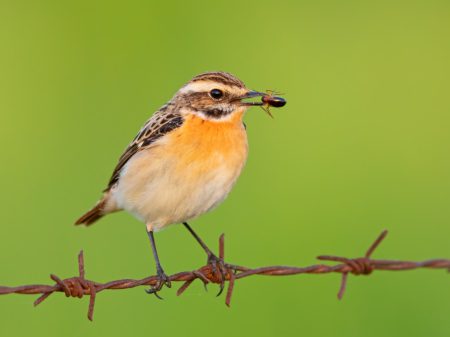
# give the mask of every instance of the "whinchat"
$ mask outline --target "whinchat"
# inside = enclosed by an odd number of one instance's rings
[[[90,225],[105,215],[120,210],[126,210],[145,223],[152,248],[159,280],[158,284],[146,292],[157,294],[164,284],[170,288],[170,280],[161,266],[155,244],[154,232],[164,228],[171,224],[182,223],[198,241],[208,255],[208,262],[217,266],[221,261],[204,243],[186,222],[212,209],[225,199],[242,171],[248,154],[248,147],[246,130],[243,120],[244,113],[250,106],[280,107],[286,103],[282,98],[247,89],[243,82],[231,74],[224,72],[210,72],[196,76],[179,90],[168,103],[164,105],[148,120],[122,155],[101,198],[93,208],[76,221],[77,225],[83,224]],[[261,102],[251,102],[245,99],[261,97]]]

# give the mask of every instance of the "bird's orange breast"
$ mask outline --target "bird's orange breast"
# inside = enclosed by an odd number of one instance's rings
[[[232,171],[236,170],[240,171],[247,157],[248,148],[246,131],[242,123],[242,113],[236,112],[229,120],[223,121],[208,121],[194,115],[187,116],[182,126],[170,134],[168,140],[172,146],[164,147],[168,154],[175,156],[178,160],[178,169],[183,172],[188,172],[185,167],[191,167],[194,174],[200,174],[204,171],[207,172],[220,166],[224,169],[228,169]]]

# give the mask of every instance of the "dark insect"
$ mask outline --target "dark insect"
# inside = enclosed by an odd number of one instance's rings
[[[267,90],[267,94],[261,97],[261,100],[263,104],[261,107],[267,113],[273,118],[273,116],[270,111],[270,108],[273,107],[277,108],[282,107],[286,104],[286,100],[282,97],[274,96],[276,94],[281,94],[275,92],[271,90]]]
[[[286,104],[286,100],[281,97],[268,95],[264,95],[266,96],[262,96],[262,102],[272,107],[277,107],[275,108],[282,107]]]

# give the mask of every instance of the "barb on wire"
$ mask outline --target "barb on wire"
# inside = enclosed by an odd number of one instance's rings
[[[371,245],[363,257],[351,258],[324,255],[316,257],[320,260],[325,261],[339,262],[335,265],[318,264],[305,267],[275,266],[256,268],[252,269],[247,267],[223,263],[224,270],[218,270],[217,266],[206,265],[196,270],[176,273],[169,277],[170,281],[179,281],[183,283],[177,292],[177,296],[183,294],[194,281],[198,278],[205,286],[210,283],[221,284],[225,281],[229,281],[225,301],[226,305],[230,306],[232,296],[236,280],[254,275],[281,276],[303,274],[315,274],[338,273],[343,274],[337,298],[342,299],[347,285],[348,274],[359,275],[370,275],[374,270],[399,271],[423,268],[432,269],[446,269],[450,272],[450,259],[435,259],[418,262],[393,260],[378,260],[370,258],[374,251],[386,237],[388,231],[384,231]],[[141,286],[155,286],[159,279],[155,275],[140,279],[124,279],[103,283],[92,281],[85,278],[85,267],[83,251],[78,254],[78,276],[62,279],[53,274],[49,277],[56,283],[52,285],[29,285],[14,287],[0,286],[0,295],[11,294],[42,294],[33,304],[37,306],[55,292],[64,292],[67,297],[73,297],[82,298],[84,294],[89,296],[88,319],[92,321],[96,296],[99,292],[109,289],[126,289]],[[224,246],[224,234],[219,237],[219,258],[223,261],[225,253]]]

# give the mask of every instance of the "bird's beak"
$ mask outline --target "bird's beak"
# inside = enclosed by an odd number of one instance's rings
[[[257,97],[261,97],[266,95],[267,94],[256,91],[250,90],[252,91],[248,91],[245,95],[241,96],[235,100],[237,100],[240,101],[242,105],[247,106],[262,106],[264,103],[262,101],[250,102],[243,101],[243,100],[252,98]]]

